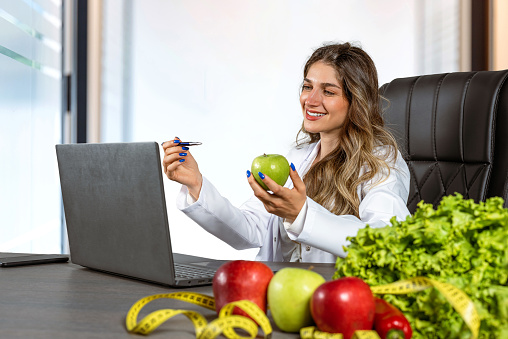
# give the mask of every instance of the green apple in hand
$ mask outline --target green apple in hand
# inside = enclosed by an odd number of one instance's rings
[[[289,332],[298,332],[303,327],[309,326],[313,324],[310,308],[310,301],[314,291],[326,280],[319,274],[310,270],[299,268],[286,267],[280,270],[274,275],[269,284],[267,297],[270,310],[273,319],[275,323],[282,331]]]
[[[264,154],[257,157],[252,161],[251,171],[255,179],[265,190],[269,190],[258,174],[260,172],[268,176],[278,184],[282,186],[285,184],[289,176],[290,167],[288,162],[284,156],[276,154]]]

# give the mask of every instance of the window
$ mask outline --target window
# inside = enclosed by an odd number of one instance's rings
[[[62,251],[62,218],[61,197],[55,150],[55,144],[62,142],[62,20],[63,6],[61,0],[10,0],[0,2],[0,154],[2,160],[0,168],[0,251],[9,252],[22,252],[57,253]]]

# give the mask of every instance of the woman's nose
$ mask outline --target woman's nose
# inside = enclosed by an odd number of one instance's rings
[[[319,106],[321,102],[321,97],[319,91],[315,90],[312,90],[309,94],[305,102],[308,106]]]

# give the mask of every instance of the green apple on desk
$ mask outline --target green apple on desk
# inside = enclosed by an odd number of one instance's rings
[[[310,301],[314,292],[319,286],[325,282],[324,277],[317,273],[308,269],[286,267],[278,271],[271,280],[268,286],[268,292],[267,296],[271,314],[275,323],[282,331],[289,332],[298,332],[302,327],[311,326],[313,322],[310,311]]]
[[[278,184],[282,186],[285,184],[289,176],[290,167],[288,161],[284,156],[276,154],[264,154],[257,157],[252,161],[251,171],[255,179],[264,189],[268,191],[269,189],[259,176],[259,171],[273,180]]]

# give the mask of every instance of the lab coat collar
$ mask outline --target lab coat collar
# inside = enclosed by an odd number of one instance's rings
[[[316,157],[320,149],[320,146],[321,140],[320,140],[315,143],[309,145],[308,147],[308,151],[306,152],[306,156],[303,160],[298,171],[300,173],[303,175],[310,169],[310,166]]]

